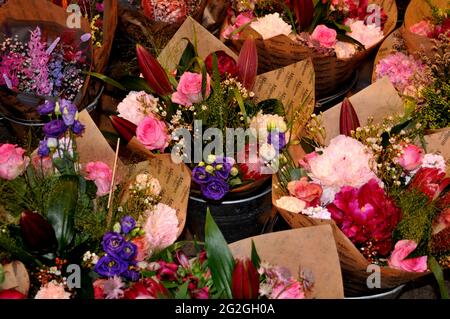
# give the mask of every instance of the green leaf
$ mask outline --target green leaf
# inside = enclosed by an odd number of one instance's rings
[[[87,72],[87,74],[91,76],[99,79],[106,83],[111,85],[121,90],[126,91],[128,90],[123,86],[123,85],[111,78],[105,75],[99,73],[93,72]]]
[[[252,262],[256,269],[258,269],[260,266],[261,259],[260,258],[255,245],[254,241],[252,239],[252,243],[251,258]]]
[[[269,114],[274,114],[282,116],[285,116],[285,111],[283,103],[279,100],[277,99],[268,99],[258,103],[258,108],[264,112],[262,113]]]
[[[190,68],[192,64],[191,61],[196,57],[195,48],[194,46],[188,38],[183,38],[183,39],[188,41],[188,43],[180,59],[178,67],[179,74],[182,74]]]
[[[349,26],[340,24],[338,23],[334,20],[332,20],[332,22],[338,29],[343,31],[346,32],[351,32],[351,28]]]
[[[232,273],[234,269],[235,262],[227,243],[220,230],[214,220],[208,207],[206,218],[205,229],[205,234],[206,250],[208,258],[208,262],[211,272],[212,279],[217,288],[218,292],[222,292],[224,298],[232,299],[231,285]]]
[[[239,177],[235,177],[237,178],[234,178],[229,181],[229,185],[232,187],[239,185],[243,184],[242,183],[242,181]]]
[[[188,289],[189,281],[187,281],[181,286],[175,294],[175,299],[191,299],[189,298]]]
[[[234,95],[239,106],[241,112],[244,118],[245,127],[249,126],[248,125],[247,114],[244,102],[242,97],[238,89],[235,88],[233,91],[234,91]]]
[[[52,189],[49,198],[46,214],[48,220],[55,230],[55,234],[58,241],[58,249],[60,252],[64,252],[75,237],[74,224],[75,226],[75,213],[78,201],[79,181],[77,176],[71,175],[62,175]]]
[[[128,75],[121,78],[120,81],[125,89],[129,91],[144,91],[147,93],[152,94],[154,93],[144,78],[134,76],[130,76]]]
[[[0,283],[1,285],[4,281],[5,280],[5,276],[2,264],[0,264]]]
[[[36,264],[40,266],[42,265],[40,261],[39,260],[35,258],[22,247],[17,244],[13,239],[6,235],[0,232],[0,246],[1,250],[6,251],[18,260],[22,261],[25,264]]]
[[[440,291],[441,297],[443,299],[449,299],[449,293],[446,287],[446,285],[443,272],[439,264],[433,256],[429,256],[428,259],[428,265],[430,269],[433,273],[438,283]]]

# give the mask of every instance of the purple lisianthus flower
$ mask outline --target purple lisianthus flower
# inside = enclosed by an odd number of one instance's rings
[[[126,242],[125,241],[124,237],[118,233],[114,232],[108,232],[103,236],[102,245],[104,251],[109,255],[114,256],[118,256],[122,251]]]
[[[83,132],[85,128],[85,127],[80,121],[76,120],[75,120],[71,128],[73,133],[77,135],[81,135]]]
[[[213,176],[210,181],[206,184],[202,184],[201,190],[203,195],[205,198],[213,200],[221,200],[229,191],[229,184],[220,178]]]
[[[49,138],[57,138],[61,136],[62,134],[66,132],[67,128],[67,127],[63,120],[59,119],[57,119],[49,122],[44,125],[43,130],[44,134]]]
[[[70,126],[74,124],[76,115],[78,110],[77,106],[68,100],[62,99],[61,99],[59,103],[60,103],[60,110],[62,114],[63,122],[64,120],[65,125]]]
[[[126,279],[131,281],[134,282],[138,281],[140,278],[140,273],[138,271],[134,270],[128,270],[121,275]]]
[[[134,259],[136,257],[137,251],[137,246],[134,244],[130,242],[125,242],[122,247],[122,249],[118,252],[117,257],[118,257],[122,260],[126,261],[130,261]]]
[[[273,146],[277,152],[278,152],[283,149],[286,145],[286,137],[285,133],[280,132],[276,130],[271,132],[270,132],[268,136],[268,144],[274,145]]]
[[[95,266],[94,271],[101,276],[106,277],[110,277],[119,276],[128,270],[129,264],[126,262],[109,255],[104,255],[106,256],[101,257]]]
[[[131,232],[135,227],[136,226],[136,222],[134,218],[130,216],[124,216],[121,220],[121,231],[125,234],[127,234]]]
[[[41,157],[45,157],[49,156],[50,152],[50,148],[48,147],[48,143],[47,139],[46,139],[39,141],[38,155]]]
[[[37,110],[40,115],[47,115],[53,113],[55,109],[55,102],[47,100],[44,103],[37,107]]]
[[[204,166],[198,166],[194,168],[192,172],[192,175],[194,182],[200,185],[204,184],[209,183],[213,176],[207,172]]]

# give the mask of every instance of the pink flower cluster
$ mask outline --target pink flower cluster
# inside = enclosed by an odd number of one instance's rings
[[[443,24],[438,25],[434,25],[431,21],[427,20],[423,20],[415,24],[410,27],[410,31],[418,35],[430,38],[437,38],[442,34],[447,34],[447,36],[450,32],[450,18],[445,18],[442,23]]]
[[[260,284],[259,294],[263,297],[266,297],[270,299],[305,299],[305,293],[304,286],[290,274],[289,270],[282,267],[271,267],[271,266],[262,264],[258,271],[260,275],[264,275],[266,277],[265,281]]]
[[[87,164],[85,169],[87,174],[86,179],[94,182],[97,187],[97,196],[101,197],[107,195],[110,191],[112,180],[112,171],[107,164],[100,161],[95,162],[91,162]]]
[[[8,144],[2,144],[0,147],[0,178],[7,180],[13,180],[19,176],[24,173],[30,161],[29,157],[25,156],[25,150],[21,148],[16,145]]]

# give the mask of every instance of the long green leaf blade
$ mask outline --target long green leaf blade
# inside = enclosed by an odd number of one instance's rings
[[[428,261],[428,265],[430,269],[433,273],[438,283],[440,291],[441,297],[443,299],[449,299],[449,293],[446,287],[446,285],[443,272],[439,264],[433,256],[429,256]]]
[[[251,258],[252,262],[256,269],[258,269],[260,266],[261,259],[260,258],[255,245],[254,241],[252,239],[252,245]]]
[[[106,83],[111,85],[121,90],[125,91],[127,90],[123,85],[111,78],[102,74],[94,72],[88,72],[87,74],[91,76],[99,79]]]

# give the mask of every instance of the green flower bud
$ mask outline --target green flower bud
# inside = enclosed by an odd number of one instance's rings
[[[233,167],[230,172],[230,173],[233,177],[238,175],[239,174],[239,170],[235,167]]]
[[[215,173],[214,172],[214,167],[210,165],[209,165],[207,166],[206,167],[206,172],[210,173],[211,174]]]

